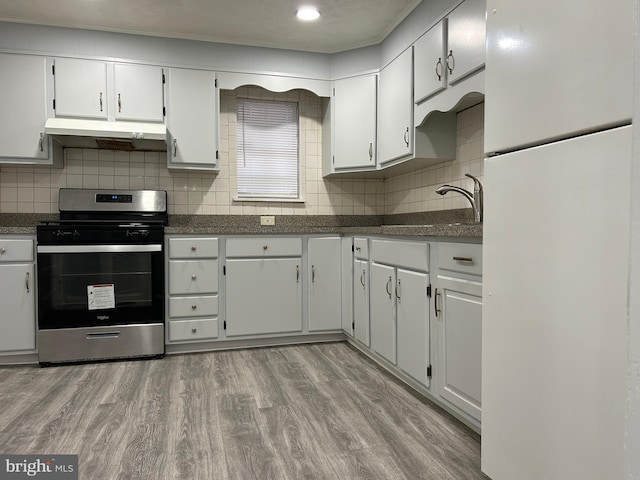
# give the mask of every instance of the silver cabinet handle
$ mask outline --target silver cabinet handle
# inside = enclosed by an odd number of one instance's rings
[[[30,273],[28,272],[26,273],[25,282],[26,292],[29,293],[30,291]]]
[[[363,270],[361,275],[360,278],[360,282],[363,288],[365,287],[364,277],[365,275],[365,270]]]
[[[44,150],[43,140],[44,138],[44,133],[42,132],[40,133],[39,142],[39,148],[42,153]]]
[[[454,256],[451,258],[455,261],[466,262],[472,262],[475,260],[471,257],[466,257]]]
[[[392,293],[390,289],[391,288],[392,278],[390,275],[386,284],[386,291],[390,299],[391,299]]]
[[[404,135],[404,142],[405,142],[407,147],[409,147],[409,127],[407,127],[405,132]]]
[[[296,265],[296,282],[299,283],[300,276],[299,265]]]
[[[100,112],[104,111],[103,110],[103,92],[99,92],[99,102]]]
[[[455,67],[455,60],[451,50],[450,49],[449,53],[446,58],[447,67],[449,71],[449,73],[452,73]]]
[[[438,80],[442,80],[443,69],[443,65],[441,59],[441,57],[439,57],[437,62],[435,66],[435,73],[438,78]]]
[[[401,299],[401,280],[398,280],[396,286],[396,293],[395,291],[396,298],[400,303]]]
[[[369,146],[369,153],[370,161],[372,161],[373,157],[372,142],[371,142]]]
[[[196,310],[197,309],[197,305],[195,304],[194,304],[191,306],[192,310]]]
[[[438,317],[440,312],[441,312],[441,309],[438,308],[438,299],[440,295],[439,291],[438,293],[438,288],[436,288],[435,291],[434,300],[434,304],[435,316]]]
[[[177,155],[177,139],[174,138],[173,141],[173,156],[176,157]]]
[[[192,328],[191,331],[194,335],[197,331],[197,330],[196,328]]]
[[[118,93],[118,102],[117,100],[118,106],[118,112],[121,113],[121,95],[122,94]]]
[[[315,267],[313,264],[311,267],[311,275],[312,283],[316,282],[315,281]]]

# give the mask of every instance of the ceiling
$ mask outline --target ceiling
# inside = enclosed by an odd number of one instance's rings
[[[167,37],[328,53],[332,53],[380,43],[422,0],[56,0],[0,0],[0,21],[5,21],[131,33]],[[296,10],[303,5],[313,5],[321,12],[321,18],[313,22],[303,22],[295,17]]]

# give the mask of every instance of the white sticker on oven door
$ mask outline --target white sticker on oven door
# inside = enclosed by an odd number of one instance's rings
[[[115,308],[115,297],[114,284],[101,284],[97,285],[87,285],[88,303],[88,309],[91,310],[108,309]]]

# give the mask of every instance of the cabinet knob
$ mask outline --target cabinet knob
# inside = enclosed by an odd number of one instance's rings
[[[191,246],[191,251],[195,252],[197,249],[197,247],[195,246]]]
[[[5,253],[6,251],[6,249],[4,248],[0,248],[0,255]]]
[[[264,249],[265,251],[268,249],[268,245],[264,245],[263,247],[263,251]]]
[[[196,275],[192,275],[191,278],[191,279],[195,281],[197,277]]]
[[[192,328],[191,332],[195,334],[197,331],[197,329],[196,328]]]
[[[192,310],[196,310],[197,309],[197,305],[195,304],[194,304],[191,306]]]

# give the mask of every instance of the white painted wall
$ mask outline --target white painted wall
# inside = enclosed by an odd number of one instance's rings
[[[625,444],[626,464],[626,479],[631,480],[640,480],[640,34],[640,18],[638,18],[638,0],[634,0],[635,34],[634,116],[633,121],[633,150],[631,184],[630,229],[629,306],[628,339],[628,388]]]

